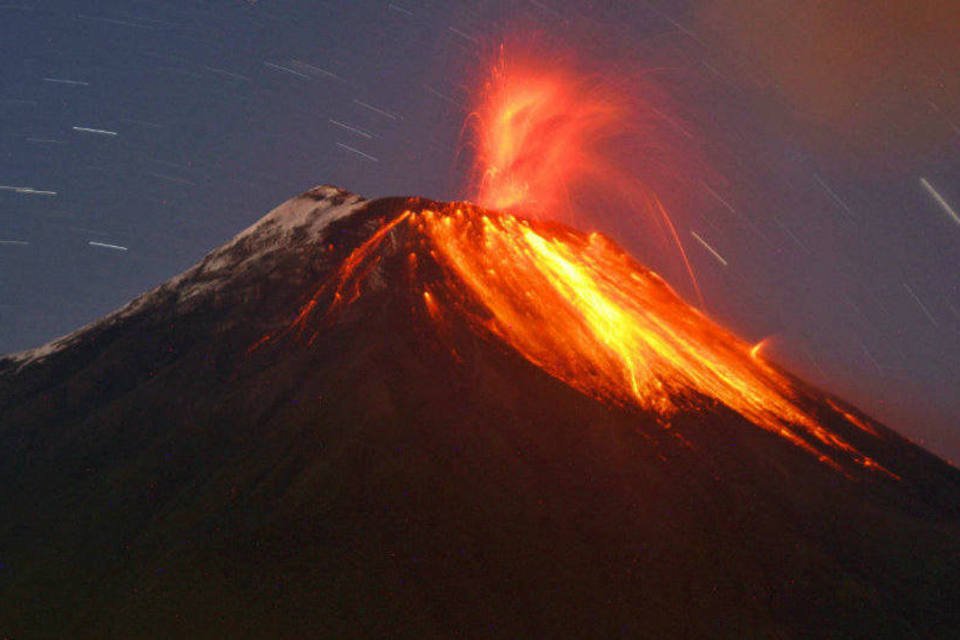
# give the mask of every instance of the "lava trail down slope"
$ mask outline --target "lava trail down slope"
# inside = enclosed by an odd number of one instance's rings
[[[285,203],[192,268],[101,320],[40,348],[0,358],[0,635],[15,637],[609,637],[652,638],[951,637],[960,623],[960,472],[849,405],[767,362],[746,343],[681,300],[667,284],[602,236],[455,203],[396,197],[369,201],[333,187],[318,187]]]

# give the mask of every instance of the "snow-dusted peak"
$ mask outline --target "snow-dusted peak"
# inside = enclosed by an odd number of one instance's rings
[[[331,185],[320,185],[284,202],[225,244],[214,250],[192,267],[151,290],[142,294],[121,308],[69,334],[36,348],[0,357],[0,361],[13,361],[19,368],[44,359],[78,342],[91,331],[104,329],[154,305],[174,303],[179,308],[185,309],[214,293],[230,281],[246,271],[271,262],[272,255],[281,252],[302,252],[316,246],[323,246],[329,225],[362,209],[368,202],[362,197]]]
[[[321,185],[283,203],[236,236],[229,242],[209,254],[197,265],[166,284],[176,284],[195,276],[200,272],[207,274],[223,271],[227,267],[233,272],[244,264],[256,261],[265,254],[281,248],[289,249],[292,245],[323,243],[328,225],[359,210],[367,201],[362,197],[331,185]]]
[[[253,235],[288,235],[301,228],[313,237],[322,232],[330,223],[349,214],[367,200],[357,195],[331,185],[321,185],[282,203],[214,253],[218,253],[244,238]]]

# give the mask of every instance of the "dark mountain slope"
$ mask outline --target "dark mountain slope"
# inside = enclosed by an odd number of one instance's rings
[[[368,202],[331,188],[318,188],[286,204],[185,274],[61,343],[0,361],[0,633],[14,637],[710,637],[805,638],[952,637],[960,624],[960,472],[887,430],[869,439],[831,412],[821,412],[828,425],[902,478],[898,481],[862,467],[838,471],[721,405],[674,415],[669,428],[648,412],[597,402],[555,379],[467,321],[453,316],[439,332],[399,269],[406,257],[402,231],[390,234],[359,298],[332,317],[317,314],[308,333],[289,329],[292,319],[353,250],[404,209],[429,205],[421,200],[389,199]],[[321,308],[333,302],[330,291],[319,298]]]

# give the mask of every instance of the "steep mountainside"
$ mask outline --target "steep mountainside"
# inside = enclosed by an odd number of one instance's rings
[[[670,371],[692,389],[637,403],[618,395],[602,362],[560,358],[562,342],[516,333],[491,314],[468,283],[472,262],[439,252],[424,212],[447,206],[415,198],[363,199],[332,187],[318,187],[282,205],[193,268],[103,319],[47,346],[0,359],[0,637],[446,637],[951,638],[960,624],[960,472],[849,406],[728,346],[678,335]],[[787,391],[744,404],[725,390],[732,385],[748,400],[775,383]],[[638,271],[637,282],[673,306],[664,286]],[[461,213],[481,227],[503,223],[498,213]],[[737,366],[723,370],[699,357],[716,352]],[[532,322],[538,308],[517,304],[508,311]],[[553,228],[572,242],[599,242],[573,230]],[[768,416],[766,400],[783,408]],[[684,310],[683,327],[696,321]]]

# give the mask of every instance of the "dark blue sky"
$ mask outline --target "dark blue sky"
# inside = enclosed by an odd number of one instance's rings
[[[665,194],[698,273],[709,311],[751,341],[771,336],[767,354],[810,380],[858,404],[908,436],[957,461],[960,456],[960,225],[950,214],[960,206],[960,159],[954,50],[940,47],[935,25],[905,19],[899,1],[875,15],[820,15],[814,3],[767,2],[747,14],[725,0],[626,2],[517,1],[277,2],[12,1],[0,5],[0,246],[0,353],[35,346],[101,316],[187,267],[287,198],[318,183],[334,183],[367,196],[418,194],[443,199],[464,198],[470,158],[461,133],[471,93],[501,39],[534,28],[541,39],[582,53],[604,78],[637,68],[651,69],[682,110],[712,168],[709,179],[684,166],[685,194]],[[599,225],[669,279],[685,296],[691,294],[675,260],[624,229],[621,211]],[[708,240],[728,263],[725,267],[692,239],[691,231]]]

